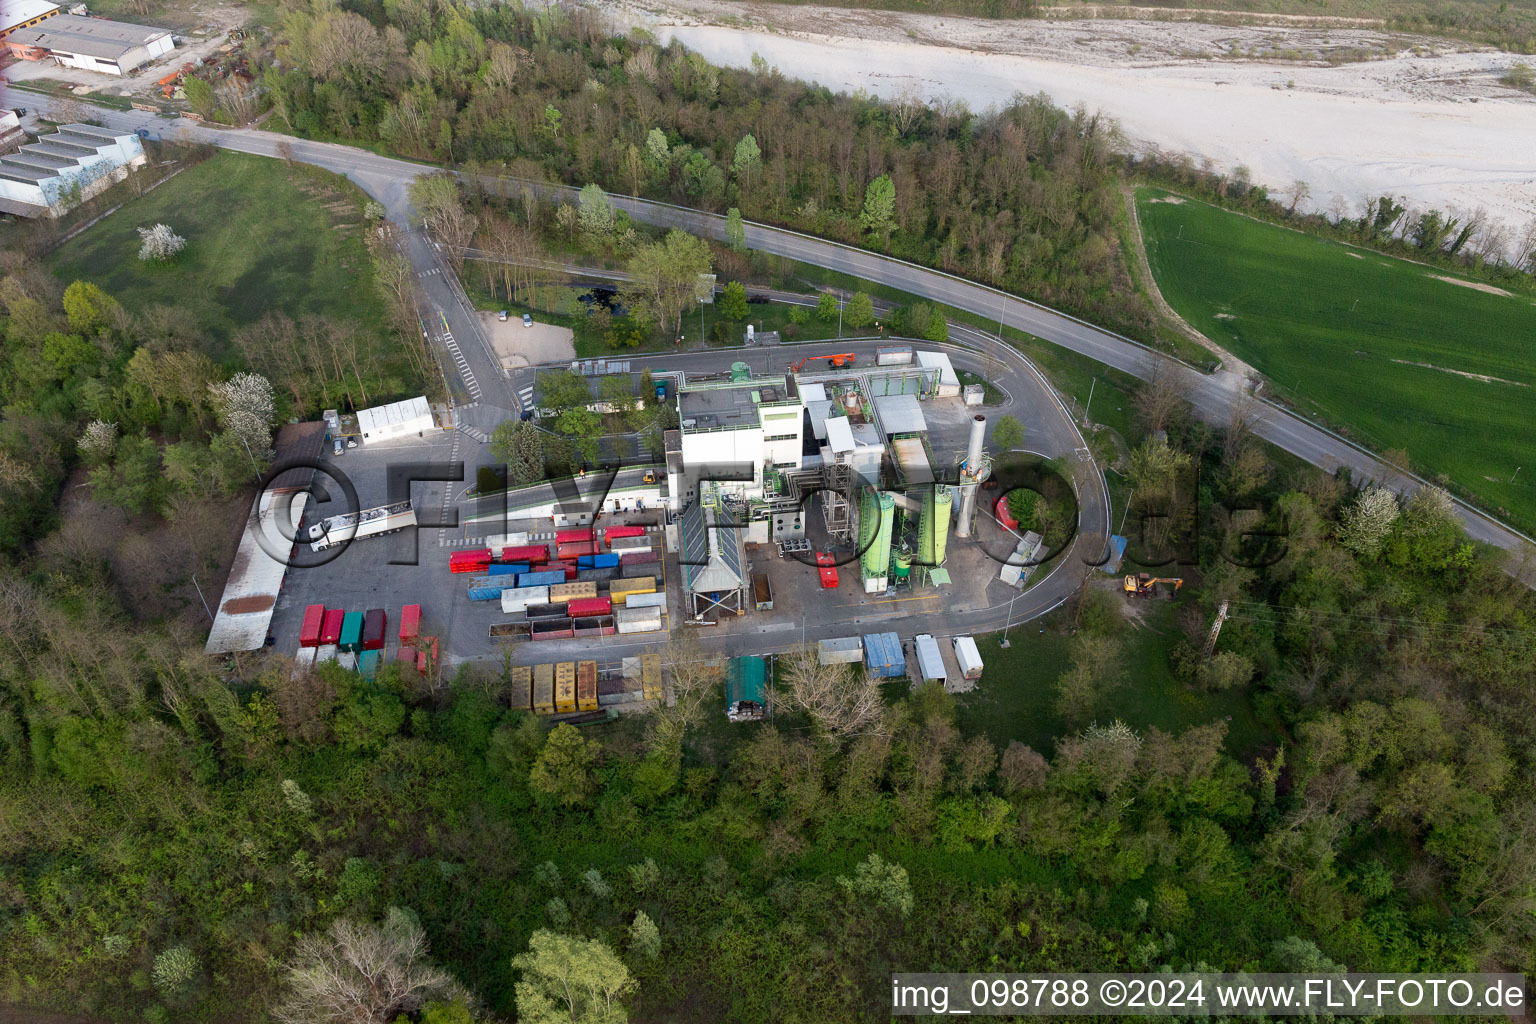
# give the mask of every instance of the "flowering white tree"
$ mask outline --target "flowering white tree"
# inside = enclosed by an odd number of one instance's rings
[[[117,425],[97,419],[88,424],[77,442],[77,448],[88,461],[95,462],[103,461],[112,455],[117,439]]]
[[[271,384],[264,376],[240,371],[226,381],[208,385],[224,429],[236,436],[248,446],[253,457],[264,460],[271,456],[271,424],[275,415],[275,399]]]
[[[167,262],[178,254],[186,247],[186,239],[178,235],[165,223],[158,223],[149,228],[139,228],[138,232],[141,238],[141,246],[138,256],[141,261]]]
[[[1395,494],[1384,488],[1371,488],[1362,492],[1354,503],[1342,513],[1336,537],[1343,546],[1362,557],[1374,558],[1380,551],[1401,512]]]

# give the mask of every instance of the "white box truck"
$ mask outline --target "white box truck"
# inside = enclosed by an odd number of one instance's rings
[[[953,647],[957,664],[964,679],[971,680],[979,679],[984,667],[977,645],[973,637],[969,636],[962,636],[953,638]]]

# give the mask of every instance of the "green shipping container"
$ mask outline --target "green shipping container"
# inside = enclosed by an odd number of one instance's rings
[[[340,650],[346,652],[356,652],[360,650],[364,616],[363,612],[348,612],[344,618],[339,642]]]
[[[358,660],[358,669],[361,676],[366,680],[373,681],[377,674],[381,659],[381,650],[368,650],[361,653]]]

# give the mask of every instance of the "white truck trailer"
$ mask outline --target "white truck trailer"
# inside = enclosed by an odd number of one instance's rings
[[[358,512],[330,517],[310,527],[309,534],[312,550],[319,552],[332,546],[368,537],[388,534],[418,524],[414,510],[409,500]]]

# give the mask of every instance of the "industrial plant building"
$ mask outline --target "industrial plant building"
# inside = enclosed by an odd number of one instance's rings
[[[728,374],[680,374],[677,387],[679,428],[665,435],[670,507],[679,520],[684,581],[691,616],[746,610],[748,581],[737,544],[774,544],[785,554],[837,548],[858,553],[858,571],[865,593],[950,582],[944,564],[948,533],[967,537],[976,507],[976,490],[991,470],[982,445],[986,419],[974,416],[965,453],[936,454],[931,448],[923,402],[960,395],[960,382],[944,353],[904,350],[904,357],[882,355],[879,366],[755,376],[741,363]]]
[[[36,143],[21,146],[18,152],[0,156],[0,211],[26,217],[54,217],[124,178],[130,169],[143,165],[147,159],[137,135],[83,124],[62,125],[55,134],[40,137]]]
[[[27,60],[52,60],[63,66],[84,70],[117,75],[129,74],[174,49],[174,41],[169,30],[75,15],[56,14],[35,19],[6,33],[3,42],[15,57]]]

